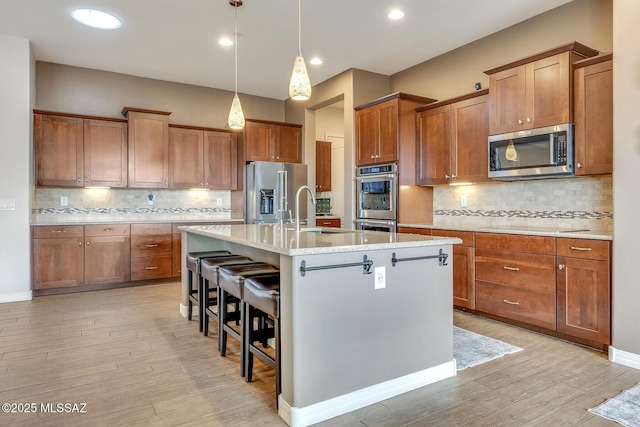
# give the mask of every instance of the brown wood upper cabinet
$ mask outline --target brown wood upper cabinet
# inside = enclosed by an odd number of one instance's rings
[[[168,188],[169,151],[168,136],[168,120],[169,112],[136,109],[129,107],[124,107],[122,114],[128,118],[128,186],[134,188]]]
[[[325,191],[331,191],[331,177],[332,179],[331,170],[332,148],[331,142],[323,141],[316,141],[316,191],[324,192]]]
[[[245,157],[245,161],[265,161],[298,163],[302,163],[302,136],[301,131],[302,125],[264,121],[247,119],[243,133],[243,141]]]
[[[415,109],[435,101],[434,99],[403,93],[395,93],[355,108],[356,114],[356,165],[358,166],[382,163],[399,162],[399,177],[401,185],[415,185],[415,160],[416,156],[415,137]]]
[[[177,126],[169,126],[169,188],[202,188],[216,190],[235,190],[238,186],[237,135],[221,130],[207,130]]]
[[[575,175],[609,174],[613,172],[613,85],[612,54],[607,54],[576,62],[574,66],[574,108],[575,130]]]
[[[461,97],[425,106],[417,109],[418,160],[416,184],[427,185],[463,182],[479,182],[488,181],[487,151],[488,129],[487,96],[488,90],[483,90]]]
[[[127,187],[127,123],[121,120],[90,118],[74,115],[51,114],[37,111],[34,115],[34,129],[36,172],[36,185],[41,186],[85,187],[90,186]]]
[[[485,71],[489,76],[489,133],[493,135],[572,122],[573,118],[572,103],[572,87],[573,79],[572,64],[577,60],[595,56],[598,52],[579,43],[573,42],[500,67]]]

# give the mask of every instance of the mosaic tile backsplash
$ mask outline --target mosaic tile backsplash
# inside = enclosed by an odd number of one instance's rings
[[[504,182],[455,187],[449,186],[435,186],[434,191],[434,225],[441,227],[515,227],[523,229],[531,229],[539,227],[550,227],[564,229],[587,229],[611,232],[613,220],[612,178],[607,176]],[[462,197],[466,198],[467,207],[460,206]]]
[[[122,221],[138,222],[161,221],[205,221],[230,219],[234,213],[231,207],[231,191],[160,190],[156,189],[94,189],[52,188],[35,188],[33,215],[33,224],[80,223]],[[61,206],[61,197],[67,197],[68,206]],[[149,205],[149,195],[154,199],[153,205]]]

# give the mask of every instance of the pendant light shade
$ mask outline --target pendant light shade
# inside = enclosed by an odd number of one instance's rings
[[[311,85],[307,71],[304,59],[302,56],[297,56],[295,60],[289,88],[289,94],[292,99],[297,100],[308,100],[311,95]]]
[[[237,8],[242,5],[242,0],[230,0],[229,2],[235,9],[235,29],[234,36],[235,58],[235,91],[227,123],[231,129],[243,129],[245,125],[245,118],[237,91],[238,84],[237,81],[237,72],[238,68],[237,63],[238,52],[237,33],[238,35],[237,26]]]
[[[294,65],[289,87],[289,95],[294,100],[308,100],[311,95],[311,85],[304,59],[301,52],[301,0],[298,0],[299,4],[299,54],[294,61]]]
[[[512,140],[510,140],[507,146],[505,154],[505,158],[510,161],[517,161],[518,159],[518,154],[516,150],[515,146]]]

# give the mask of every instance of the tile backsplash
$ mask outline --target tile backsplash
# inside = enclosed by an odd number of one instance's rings
[[[565,229],[587,229],[611,232],[613,219],[612,180],[610,175],[603,176],[504,182],[466,186],[434,186],[434,225],[439,227],[470,226],[504,227],[508,226],[529,229],[540,227],[549,227]],[[466,207],[461,206],[462,197],[466,198]]]
[[[48,188],[36,188],[32,213],[32,224],[51,224],[76,222],[81,223],[119,221],[141,222],[160,221],[198,221],[221,220],[237,217],[231,207],[231,191],[206,191],[150,189]],[[62,197],[67,198],[67,206],[61,206]],[[154,199],[153,204],[149,205],[149,195]]]

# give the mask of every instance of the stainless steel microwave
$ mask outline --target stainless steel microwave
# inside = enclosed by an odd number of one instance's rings
[[[496,180],[508,180],[531,179],[570,176],[574,174],[574,153],[573,124],[562,124],[560,125],[552,126],[498,135],[489,136],[489,162],[488,177]]]

